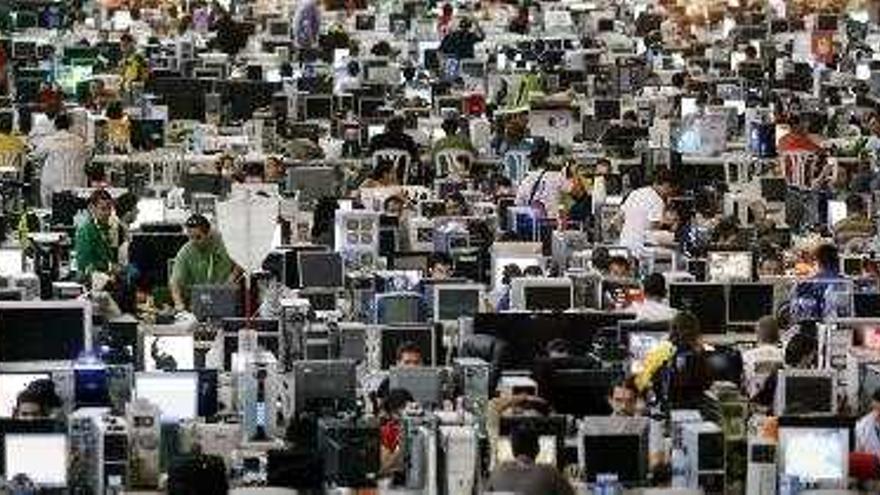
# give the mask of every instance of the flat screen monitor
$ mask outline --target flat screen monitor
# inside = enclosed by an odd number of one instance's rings
[[[288,166],[286,170],[285,183],[285,188],[288,193],[297,192],[299,203],[303,209],[312,210],[319,200],[323,198],[335,198],[340,196],[341,174],[336,168],[328,166]]]
[[[621,118],[621,102],[617,99],[596,99],[594,102],[594,112],[595,118],[602,120],[617,120]]]
[[[585,468],[584,478],[589,482],[595,482],[598,474],[609,473],[617,474],[618,480],[628,486],[641,486],[644,482],[647,474],[648,438],[649,419],[645,418],[615,417],[602,417],[585,418],[582,426],[579,449],[580,464]]]
[[[4,454],[6,462],[5,470],[8,475],[24,474],[38,486],[62,488],[67,486],[68,450],[68,442],[67,435],[63,433],[6,433],[4,441]]]
[[[28,301],[24,302],[0,301],[0,368],[3,364],[39,361],[75,361],[82,353],[90,348],[91,311],[89,301]]]
[[[190,304],[192,313],[201,321],[213,319],[241,316],[242,312],[242,296],[240,288],[236,285],[224,284],[193,285],[190,291]]]
[[[441,284],[434,286],[434,319],[438,321],[456,321],[461,317],[471,317],[479,312],[480,304],[483,292],[482,286],[473,284],[455,285],[457,284]]]
[[[285,20],[268,20],[268,31],[270,36],[277,37],[289,37],[291,33],[290,27],[290,23]]]
[[[715,333],[722,333],[726,331],[726,292],[723,284],[713,283],[672,283],[669,288],[670,305],[676,309],[693,313],[699,321],[702,333],[706,334]]]
[[[18,395],[27,388],[30,383],[39,380],[52,378],[49,373],[21,373],[10,372],[6,373],[0,373],[0,417],[13,417]]]
[[[381,109],[385,104],[385,99],[381,98],[361,97],[359,100],[359,114],[361,118],[370,119],[375,119],[381,117]]]
[[[334,288],[344,286],[343,262],[340,254],[333,252],[311,252],[305,251],[299,253],[298,260],[298,265],[300,280],[300,287],[305,288],[309,288],[320,287],[325,288],[329,287]]]
[[[184,232],[170,233],[142,233],[134,232],[129,245],[129,261],[137,270],[139,274],[139,282],[142,286],[151,288],[167,286],[169,275],[169,261],[175,258],[178,252],[189,239]]]
[[[443,368],[421,366],[419,367],[392,367],[389,373],[389,390],[402,389],[408,391],[416,402],[421,403],[424,407],[431,408],[441,406],[443,401]]]
[[[174,423],[184,420],[198,418],[198,373],[194,371],[174,372],[138,373],[135,378],[135,394],[138,399],[145,399],[160,409],[162,423]]]
[[[845,201],[837,200],[829,200],[827,203],[827,224],[832,227],[847,217],[847,207]]]
[[[512,291],[521,291],[521,296],[517,295],[513,296],[512,303],[514,308],[530,311],[564,311],[572,308],[573,302],[573,293],[571,280],[566,278],[526,278],[514,279]]]
[[[856,293],[853,295],[854,317],[859,318],[876,318],[880,317],[880,294],[874,293]]]
[[[722,283],[738,281],[750,281],[753,277],[753,253],[749,251],[734,251],[724,252],[714,251],[708,253],[708,277],[711,282]]]
[[[423,301],[420,295],[415,293],[399,292],[380,294],[376,296],[376,323],[383,324],[389,325],[398,324],[418,323],[424,321]]]
[[[734,283],[729,286],[728,305],[728,324],[753,324],[765,316],[774,315],[774,284],[755,283]]]
[[[802,483],[819,484],[826,486],[846,486],[848,478],[848,459],[850,451],[849,432],[847,428],[830,428],[784,427],[780,426],[779,431],[779,445],[780,475],[797,477]]]
[[[837,401],[835,386],[835,377],[833,372],[826,370],[812,370],[784,369],[779,372],[777,383],[775,413],[780,416],[830,416],[835,414]]]
[[[190,335],[144,335],[143,355],[144,371],[170,371],[194,369],[195,365],[194,337]]]
[[[381,369],[390,369],[397,361],[397,350],[403,343],[414,343],[421,351],[423,365],[433,366],[435,361],[435,353],[440,344],[437,340],[441,337],[434,329],[433,325],[393,325],[380,327],[380,337]]]
[[[304,116],[305,120],[329,120],[333,115],[333,95],[311,95],[305,97],[305,101]]]
[[[395,270],[418,271],[422,273],[427,273],[430,255],[428,252],[397,252],[389,256],[389,268]]]
[[[295,412],[313,411],[320,410],[328,406],[335,407],[353,403],[356,398],[357,381],[356,368],[356,362],[349,360],[315,360],[311,361],[295,361],[293,373],[294,377]]]
[[[625,370],[621,368],[611,368],[607,369],[593,368],[594,362],[588,359],[560,358],[540,358],[535,361],[534,376],[537,382],[539,395],[548,402],[556,413],[579,417],[604,415],[612,413],[608,400],[613,386],[624,379]],[[576,401],[571,400],[572,397],[579,397]]]

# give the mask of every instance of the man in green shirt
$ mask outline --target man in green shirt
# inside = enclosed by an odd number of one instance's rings
[[[114,228],[110,221],[114,206],[113,197],[105,190],[99,189],[93,192],[89,200],[89,218],[77,228],[75,237],[74,248],[76,254],[77,270],[80,280],[87,281],[95,271],[113,275],[117,268],[118,254],[118,236],[114,232]]]
[[[194,214],[186,221],[186,229],[189,240],[179,251],[175,258],[169,286],[175,309],[182,311],[189,307],[190,289],[195,285],[214,284],[231,284],[236,282],[241,274],[241,270],[230,258],[222,241],[217,233],[212,231],[209,221],[203,216],[199,214]]]

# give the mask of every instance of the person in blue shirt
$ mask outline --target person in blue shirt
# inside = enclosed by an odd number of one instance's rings
[[[840,313],[846,311],[844,307],[836,303],[837,296],[845,287],[846,277],[840,274],[840,261],[837,247],[832,244],[822,244],[815,250],[815,258],[817,265],[817,271],[813,276],[797,285],[794,290],[794,296],[790,303],[792,312],[796,320],[820,320],[828,316],[845,317],[849,315]]]

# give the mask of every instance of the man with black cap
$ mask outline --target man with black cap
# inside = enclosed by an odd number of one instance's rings
[[[218,234],[211,229],[210,222],[203,216],[199,214],[191,215],[185,224],[189,241],[180,249],[175,258],[172,272],[169,282],[169,287],[174,305],[177,310],[185,310],[189,305],[190,290],[194,285],[235,283],[241,274],[241,269],[230,258],[224,245]]]

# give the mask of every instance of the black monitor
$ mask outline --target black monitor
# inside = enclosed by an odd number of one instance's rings
[[[147,151],[163,147],[164,145],[164,121],[155,119],[131,119],[130,143],[133,149]]]
[[[837,31],[840,19],[837,14],[818,14],[816,22],[816,31],[828,31],[832,32]]]
[[[307,95],[304,100],[304,120],[329,120],[333,115],[333,95]]]
[[[382,114],[381,109],[385,104],[385,98],[360,97],[358,102],[359,106],[359,114],[361,118],[372,119],[380,118]]]
[[[84,301],[26,301],[24,302],[0,302],[0,367],[5,363],[17,363],[37,361],[75,361],[85,351],[89,350],[90,341],[90,306]]]
[[[238,285],[228,284],[206,284],[202,285],[194,285],[190,290],[190,305],[192,313],[201,321],[241,316],[243,312],[242,307],[242,294]]]
[[[572,286],[528,286],[523,289],[524,297],[525,309],[529,311],[565,311],[571,309],[572,305]]]
[[[717,333],[724,333],[726,329],[726,292],[723,284],[707,283],[672,283],[669,288],[670,305],[676,309],[693,313],[699,321],[702,333],[706,334]]]
[[[262,108],[271,109],[273,95],[282,88],[280,83],[262,81],[242,80],[231,80],[227,79],[218,84],[223,104],[228,105],[229,111],[228,118],[233,121],[245,121],[251,119],[255,111]]]
[[[774,309],[774,284],[752,283],[732,283],[729,288],[728,303],[728,313],[727,320],[729,324],[754,324],[763,317],[773,315]]]
[[[423,273],[427,273],[429,263],[430,253],[426,252],[397,252],[388,257],[388,261],[389,269],[394,270],[415,270]]]
[[[280,19],[267,19],[267,29],[270,36],[277,37],[289,37],[291,33],[290,22],[286,20]]]
[[[785,203],[788,189],[786,178],[761,178],[761,192],[763,199],[769,202],[776,202]]]
[[[594,102],[594,114],[596,119],[603,120],[617,120],[621,118],[621,103],[619,99],[596,99]]]
[[[357,381],[356,370],[356,362],[349,360],[325,360],[309,361],[295,361],[293,370],[294,382],[294,410],[297,415],[307,412],[316,412],[328,409],[346,409],[352,406],[356,398]]]
[[[340,254],[333,252],[314,252],[304,251],[299,253],[298,260],[298,266],[300,281],[300,287],[305,288],[313,288],[317,287],[328,288],[344,287],[343,262]]]
[[[329,251],[329,247],[322,245],[295,245],[293,246],[282,246],[277,250],[270,253],[264,261],[263,265],[263,269],[267,271],[286,286],[290,288],[300,288],[299,261],[299,254],[305,252],[312,252],[325,253]]]
[[[163,286],[167,286],[169,275],[168,267],[169,261],[175,258],[178,252],[188,240],[187,234],[181,232],[175,233],[144,233],[134,232],[129,245],[129,259],[132,265],[137,268],[139,275],[139,284],[150,288]]]
[[[586,360],[565,358],[556,359],[548,358],[536,359],[534,374],[538,387],[539,395],[548,402],[556,413],[570,415],[577,417],[607,415],[612,413],[608,400],[613,386],[624,379],[625,373],[624,368],[590,368]],[[578,400],[570,399],[578,396]]]
[[[854,315],[857,318],[876,318],[880,317],[880,294],[876,293],[856,293],[853,295]]]
[[[168,116],[170,120],[178,119],[203,121],[205,117],[205,94],[210,92],[213,81],[200,80],[195,78],[176,78],[172,77],[158,78],[149,79],[145,86],[145,92],[159,96],[163,105],[168,105]]]
[[[595,482],[597,475],[607,473],[617,474],[618,481],[627,486],[641,486],[646,480],[648,460],[648,418],[610,417],[605,416],[586,418],[582,427],[580,451],[581,464],[585,469],[585,477],[588,482]]]
[[[413,342],[421,351],[423,365],[430,366],[435,365],[436,352],[440,348],[442,335],[435,331],[434,325],[393,325],[380,327],[380,337],[381,369],[387,369],[395,365],[397,358],[396,354],[398,349],[403,343]]]
[[[604,328],[617,328],[620,321],[633,319],[633,315],[622,313],[479,313],[474,316],[474,333],[494,336],[508,345],[500,361],[501,367],[507,369],[532,369],[535,357],[544,354],[546,344],[553,340],[562,339],[569,343],[575,355],[585,355],[591,351],[594,335]]]
[[[462,285],[452,284],[441,284],[433,286],[434,300],[434,311],[433,313],[435,321],[456,321],[461,317],[472,317],[479,312],[482,292],[481,286],[473,284]]]

